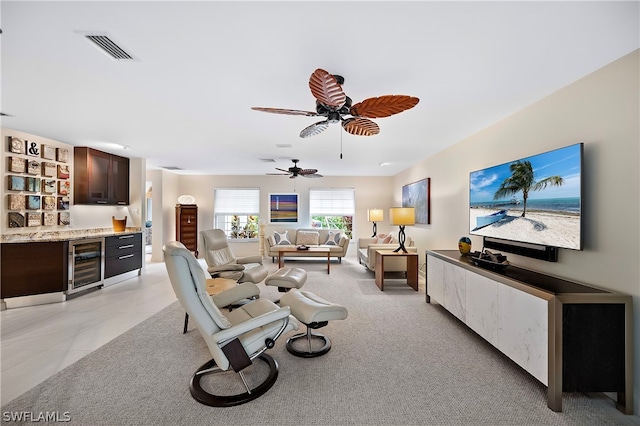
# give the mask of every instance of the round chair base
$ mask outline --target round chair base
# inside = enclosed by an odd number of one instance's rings
[[[296,356],[306,358],[318,357],[327,353],[331,348],[331,342],[329,338],[322,334],[318,333],[312,333],[308,332],[294,335],[287,340],[286,347],[289,353]],[[294,343],[300,339],[307,340],[309,349],[306,351],[302,351],[294,346]],[[323,340],[324,344],[320,349],[314,350],[311,349],[311,339]]]
[[[211,368],[216,365],[213,359],[201,366],[192,377],[190,385],[190,391],[193,398],[199,402],[205,405],[217,407],[227,407],[239,405],[249,402],[259,397],[268,391],[275,383],[278,376],[278,364],[270,355],[262,354],[257,358],[269,365],[269,373],[266,379],[255,388],[251,389],[251,393],[247,392],[234,395],[214,395],[204,390],[201,386],[200,381],[206,374],[197,374],[200,372]]]

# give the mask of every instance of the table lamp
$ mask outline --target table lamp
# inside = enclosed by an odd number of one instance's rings
[[[404,254],[408,252],[404,245],[406,237],[405,234],[404,229],[406,225],[415,225],[415,208],[411,207],[394,207],[389,210],[391,224],[394,226],[399,226],[399,237],[398,237],[400,246],[393,252],[400,252],[401,250]]]
[[[384,218],[384,214],[382,209],[369,209],[368,212],[368,221],[373,222],[373,233],[372,237],[376,237],[377,233],[377,226],[376,222],[382,221]]]

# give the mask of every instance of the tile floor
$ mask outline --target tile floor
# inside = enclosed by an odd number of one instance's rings
[[[166,307],[176,300],[163,263],[146,263],[143,275],[76,297],[65,302],[11,309],[0,312],[1,337],[0,342],[1,387],[0,400],[2,406],[43,381]]]

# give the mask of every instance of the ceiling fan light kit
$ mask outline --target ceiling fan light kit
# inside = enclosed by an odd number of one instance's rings
[[[386,117],[397,114],[413,107],[418,104],[419,98],[405,95],[386,95],[378,97],[369,98],[352,106],[352,101],[344,92],[342,88],[345,79],[341,76],[332,74],[322,69],[317,69],[310,75],[309,86],[312,94],[316,99],[316,112],[288,109],[261,107],[252,107],[253,110],[278,114],[312,116],[324,116],[325,120],[315,123],[303,129],[300,134],[301,139],[321,134],[332,123],[342,122],[343,129],[351,134],[359,136],[373,136],[380,132],[379,126],[370,119]]]

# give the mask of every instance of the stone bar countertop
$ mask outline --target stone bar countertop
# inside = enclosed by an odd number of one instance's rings
[[[0,238],[0,243],[13,243],[36,242],[56,241],[75,240],[90,238],[96,238],[131,233],[135,233],[142,232],[141,228],[137,227],[128,227],[122,232],[116,232],[111,228],[76,229],[71,229],[56,231],[41,231],[7,234],[3,234]]]

